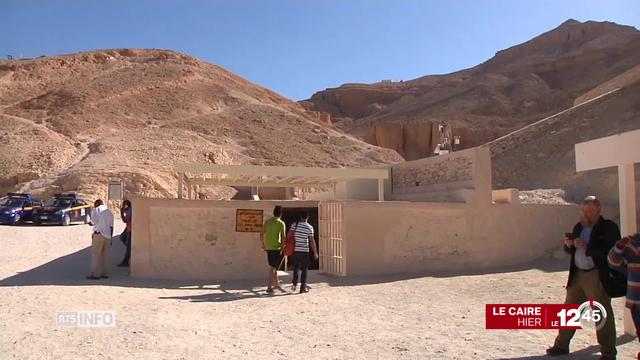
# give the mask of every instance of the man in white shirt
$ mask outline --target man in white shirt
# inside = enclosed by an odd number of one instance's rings
[[[108,278],[108,264],[111,245],[111,240],[113,232],[114,220],[113,214],[103,202],[99,199],[94,202],[94,208],[91,215],[93,230],[92,235],[92,244],[91,251],[92,255],[91,262],[91,274],[85,278],[92,280],[104,279]]]

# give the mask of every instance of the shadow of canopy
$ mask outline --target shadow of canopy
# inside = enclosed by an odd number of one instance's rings
[[[36,267],[1,280],[0,287],[19,286],[34,286],[49,285],[72,286],[103,285],[129,287],[175,289],[207,289],[218,290],[222,284],[228,290],[234,289],[251,291],[255,288],[261,287],[265,285],[263,280],[245,280],[223,281],[199,280],[170,280],[136,279],[129,276],[129,268],[121,268],[116,266],[126,250],[118,235],[113,238],[110,260],[110,279],[96,281],[84,279],[89,272],[91,253],[90,247],[62,256]],[[506,267],[492,268],[475,271],[455,271],[358,277],[342,277],[330,276],[311,271],[309,277],[309,284],[320,283],[325,283],[329,286],[350,286],[387,283],[426,277],[446,278],[460,276],[492,274],[524,271],[535,269],[547,272],[554,272],[567,271],[568,267],[566,260],[545,259],[525,264]],[[290,280],[290,273],[280,277],[286,285]]]

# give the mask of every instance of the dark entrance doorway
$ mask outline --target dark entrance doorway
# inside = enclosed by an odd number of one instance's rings
[[[307,211],[309,214],[309,218],[308,223],[313,227],[314,231],[314,239],[316,244],[316,248],[319,249],[319,228],[318,207],[287,207],[283,209],[283,214],[282,219],[287,226],[288,231],[294,223],[299,220],[300,215],[303,211]],[[319,261],[314,259],[313,258],[310,252],[311,261],[309,269],[312,270],[319,270]]]

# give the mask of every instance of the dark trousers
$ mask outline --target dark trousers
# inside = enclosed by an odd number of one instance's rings
[[[615,318],[613,310],[611,306],[611,299],[606,292],[599,279],[598,269],[587,272],[577,270],[571,284],[566,290],[566,297],[565,304],[580,304],[590,299],[592,299],[602,304],[605,309],[608,316],[604,325],[601,329],[596,331],[597,340],[601,348],[601,354],[615,357],[617,352],[616,347],[616,337]],[[555,341],[554,346],[563,349],[569,349],[569,344],[576,331],[572,329],[560,329]]]
[[[131,232],[126,231],[121,234],[121,238],[123,242],[126,246],[126,250],[125,255],[122,261],[122,263],[127,264],[129,264],[131,255]]]
[[[638,336],[639,342],[640,340],[640,307],[638,306],[633,307],[635,308],[630,309],[630,310],[635,327],[636,331],[636,333]]]
[[[301,285],[302,287],[306,286],[307,282],[307,276],[308,268],[310,264],[310,256],[308,252],[295,252],[292,256],[293,270],[293,280],[292,282],[294,286],[298,284],[298,271],[301,270]]]

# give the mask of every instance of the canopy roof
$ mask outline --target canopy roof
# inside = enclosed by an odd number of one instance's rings
[[[389,178],[389,168],[372,169],[368,168],[331,168],[275,166],[247,165],[192,164],[179,164],[175,166],[175,171],[179,173],[179,197],[182,198],[182,182],[186,182],[187,186],[198,185],[212,185],[266,187],[331,187],[339,182],[360,179],[371,179],[378,180],[380,197],[383,197],[383,181]]]

